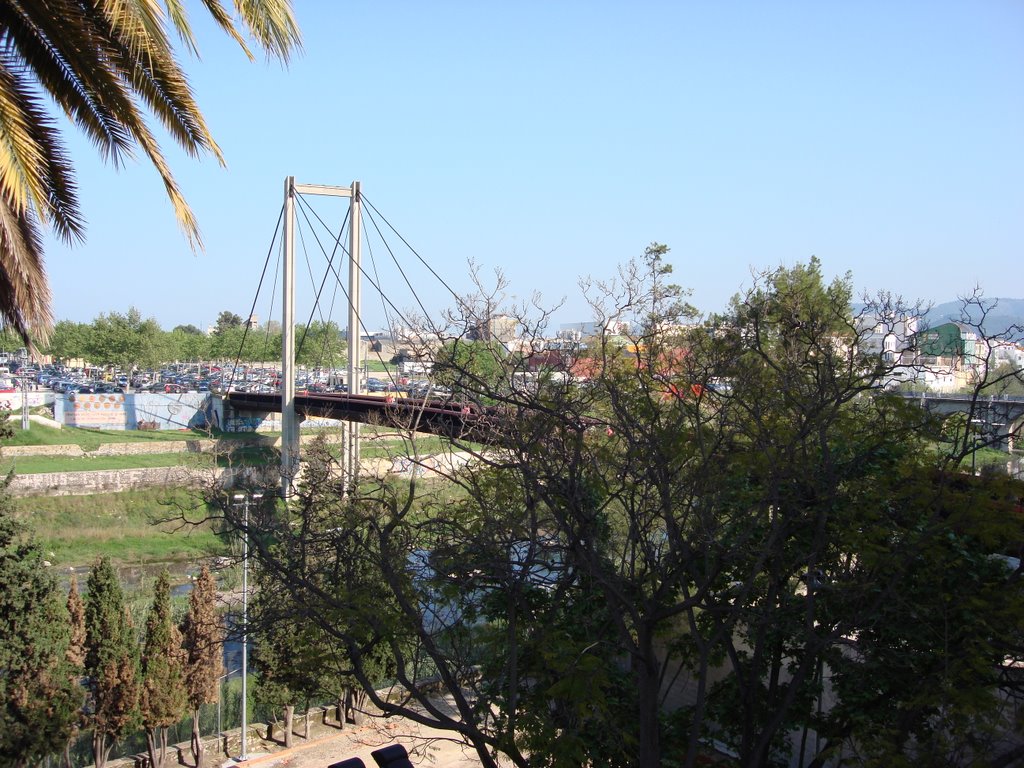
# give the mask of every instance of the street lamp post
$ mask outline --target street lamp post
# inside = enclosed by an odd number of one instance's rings
[[[248,567],[248,551],[249,509],[250,501],[258,502],[262,497],[262,493],[235,494],[233,498],[236,504],[241,503],[243,508],[243,569],[242,602],[243,609],[242,622],[242,658],[241,663],[242,679],[241,736],[240,754],[237,761],[244,761],[248,760],[247,747],[247,639]]]
[[[972,460],[971,467],[973,476],[977,476],[976,463],[976,455],[978,447],[984,442],[980,438],[980,433],[985,427],[985,419],[971,419],[970,423],[972,427],[972,447],[971,454]],[[980,425],[975,428],[974,425]]]
[[[23,431],[29,431],[29,418],[27,394],[27,380],[25,374],[25,369],[27,365],[28,359],[27,349],[21,348],[19,351],[19,361],[20,363],[19,370],[21,382],[22,402],[21,427]]]

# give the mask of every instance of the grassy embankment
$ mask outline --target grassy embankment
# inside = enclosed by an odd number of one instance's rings
[[[86,496],[32,497],[14,500],[18,515],[28,523],[53,564],[62,566],[90,564],[103,554],[120,563],[192,561],[226,553],[230,543],[218,534],[211,522],[182,526],[180,519],[183,509],[190,520],[197,521],[209,516],[198,491],[178,488],[163,488]],[[0,459],[0,473],[67,472],[169,466],[217,461],[221,464],[247,465],[276,461],[276,451],[264,446],[242,446],[218,456],[190,453],[165,453],[124,456],[63,456],[7,457]],[[76,428],[55,429],[34,423],[26,434],[16,427],[13,438],[4,445],[79,445],[85,452],[96,451],[103,443],[177,441],[212,437],[206,432],[107,431]],[[412,446],[399,438],[377,436],[373,427],[366,427],[370,438],[362,446],[363,457],[409,455]],[[417,438],[416,449],[421,456],[443,450],[447,441],[430,436]],[[217,435],[217,439],[242,440],[251,435]]]
[[[5,457],[0,459],[0,473],[5,474],[11,471],[27,474],[163,467],[185,465],[210,466],[215,460],[219,466],[260,465],[278,460],[275,451],[267,446],[241,445],[248,435],[234,433],[211,435],[204,432],[189,432],[109,431],[74,428],[57,429],[35,424],[26,434],[16,428],[14,438],[4,443],[11,446],[34,445],[77,445],[87,452],[93,452],[105,443],[145,442],[149,443],[215,438],[222,441],[238,441],[240,445],[217,455],[174,452],[136,455],[62,456],[58,455]],[[372,427],[366,427],[367,439],[360,450],[364,458],[377,458],[409,454],[412,445],[398,436],[378,435]],[[421,456],[446,450],[447,441],[434,436],[419,436],[416,441],[416,450]],[[270,441],[278,435],[260,433]]]
[[[199,492],[175,487],[83,496],[33,497],[14,499],[15,512],[27,522],[53,564],[63,566],[90,564],[103,554],[120,563],[192,561],[228,552],[228,542],[218,535],[210,521],[191,526],[181,524],[181,512],[187,509],[190,520],[199,521],[209,516]],[[33,423],[27,433],[15,426],[12,438],[4,442],[4,446],[42,446],[77,445],[89,453],[108,443],[154,443],[209,438],[209,433],[181,431],[118,431],[72,428],[57,429]],[[174,466],[188,462],[214,460],[194,453],[166,453],[125,456],[63,456],[7,457],[0,459],[0,472],[24,473],[93,471],[98,470]],[[269,451],[258,446],[230,451],[231,462],[268,461]],[[230,440],[234,435],[217,435]]]
[[[85,496],[35,497],[14,499],[15,512],[30,526],[35,537],[42,545],[47,558],[55,565],[64,566],[90,564],[103,554],[118,563],[194,561],[228,552],[229,543],[215,531],[214,525],[209,522],[183,526],[180,519],[184,510],[194,522],[205,518],[207,511],[198,492],[177,488],[165,488]]]

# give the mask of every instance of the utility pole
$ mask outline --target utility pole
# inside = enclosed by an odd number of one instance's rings
[[[28,432],[30,423],[29,416],[27,392],[27,380],[25,372],[29,357],[26,347],[19,350],[19,370],[21,385],[22,401],[21,428],[23,432]]]
[[[236,504],[241,504],[243,508],[243,572],[242,595],[242,655],[241,668],[242,672],[241,743],[238,761],[244,761],[248,760],[247,745],[247,655],[248,633],[247,622],[248,590],[249,510],[250,502],[257,503],[262,500],[263,494],[258,492],[251,494],[247,492],[240,494],[235,494],[233,498]]]

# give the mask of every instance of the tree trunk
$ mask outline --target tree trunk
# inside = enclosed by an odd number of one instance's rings
[[[108,744],[107,734],[94,730],[92,739],[94,756],[95,768],[105,768],[112,744]]]
[[[336,703],[337,707],[337,713],[338,727],[342,730],[345,728],[347,715],[347,693],[343,691],[339,696]]]
[[[310,722],[312,715],[311,710],[307,707],[305,718],[304,729],[304,739],[308,740],[310,737]]]
[[[145,730],[150,768],[163,768],[166,764],[168,731],[167,727],[145,728]]]
[[[149,768],[163,768],[163,764],[158,752],[156,728],[146,727],[145,732],[147,747],[147,751],[149,759]]]
[[[200,734],[199,713],[199,709],[193,710],[193,723],[191,739],[191,749],[195,768],[203,768],[204,754],[204,749]]]
[[[168,727],[165,726],[160,729],[160,764],[161,768],[167,765],[168,741]]]
[[[284,729],[284,744],[285,748],[290,748],[292,744],[293,735],[292,731],[293,727],[294,705],[289,704],[285,706],[284,712],[285,716]]]
[[[651,656],[634,660],[634,673],[637,684],[637,710],[639,738],[637,757],[639,766],[660,766],[659,719],[659,680],[657,664]]]
[[[348,693],[348,706],[353,724],[360,725],[365,721],[365,716],[364,709],[367,698],[364,692],[353,687],[350,687]]]

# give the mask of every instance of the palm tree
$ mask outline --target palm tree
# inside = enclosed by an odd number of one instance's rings
[[[50,294],[42,253],[42,231],[48,227],[66,241],[82,241],[85,223],[78,204],[73,165],[64,147],[56,120],[49,114],[49,100],[95,143],[103,157],[116,167],[139,147],[160,175],[182,229],[193,249],[202,247],[198,226],[145,119],[153,114],[192,157],[210,152],[223,165],[223,158],[194,99],[187,78],[176,59],[168,31],[173,28],[186,51],[198,52],[182,0],[0,0],[0,323],[16,331],[30,345],[44,342],[52,325]],[[218,25],[253,59],[241,32],[246,30],[269,55],[286,62],[291,51],[301,43],[290,0],[233,0],[238,23],[219,0],[201,0]]]

